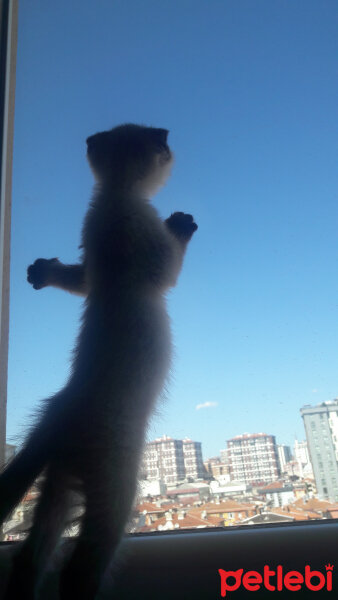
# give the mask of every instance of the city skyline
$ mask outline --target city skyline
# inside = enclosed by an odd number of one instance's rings
[[[261,432],[255,433],[243,433],[226,440],[226,450],[220,448],[216,456],[202,456],[202,442],[188,439],[178,441],[166,435],[147,444],[144,458],[149,464],[145,471],[146,479],[164,479],[166,483],[170,482],[166,474],[165,453],[162,458],[163,447],[181,445],[187,443],[199,448],[200,460],[204,464],[205,472],[217,479],[223,478],[223,485],[230,482],[252,485],[270,483],[275,487],[277,482],[283,482],[278,489],[272,491],[271,501],[277,502],[278,495],[285,492],[289,500],[293,495],[293,488],[286,489],[285,482],[293,481],[292,477],[300,481],[311,480],[315,483],[316,495],[320,501],[338,502],[338,398],[312,406],[308,404],[301,407],[300,413],[304,422],[306,440],[302,441],[294,440],[293,454],[289,445],[278,444],[274,435]],[[171,478],[171,483],[187,478],[181,460],[183,471],[175,471],[175,475]],[[160,454],[156,454],[156,464],[147,456],[155,447],[160,449]],[[222,456],[227,456],[225,461]]]
[[[281,466],[285,463],[293,460],[297,461],[301,461],[300,455],[307,455],[307,459],[302,459],[304,463],[311,461],[307,447],[307,440],[305,439],[301,440],[295,439],[293,446],[278,443],[278,441],[274,435],[270,433],[260,432],[243,432],[243,433],[224,441],[226,446],[230,441],[244,437],[252,437],[263,436],[275,438],[278,460]],[[192,440],[186,436],[182,439],[177,437],[170,436],[165,433],[163,435],[156,438],[147,440],[146,445],[146,449],[150,446],[159,443],[169,441],[185,443],[186,442],[203,445],[203,440]],[[203,463],[215,459],[220,459],[222,464],[222,453],[229,453],[229,448],[219,448],[218,453],[213,455],[207,455],[202,448]],[[281,459],[280,450],[283,450],[283,452],[288,458]]]
[[[151,444],[164,440],[177,440],[195,442],[203,444],[203,440],[190,439],[187,435],[182,438],[175,436],[168,435],[167,433],[163,433],[162,435],[152,439],[147,439],[146,445]],[[290,448],[295,446],[278,443],[277,437],[273,433],[259,432],[243,432],[240,434],[238,434],[231,439],[245,435],[259,435],[261,434],[275,437],[277,447],[282,446],[286,446]],[[217,454],[212,455],[208,454],[207,456],[203,449],[203,456],[204,454],[207,460],[217,457],[221,457],[221,453],[226,449],[221,447],[220,447]],[[299,440],[295,438],[295,442],[302,443],[306,442],[306,439]],[[226,444],[228,440],[225,440],[225,444]]]
[[[296,441],[301,442],[306,440],[306,431],[303,425],[303,435],[298,437],[295,433],[293,439],[292,436],[288,436],[288,441],[282,440],[272,431],[265,431],[261,430],[253,431],[243,431],[239,433],[229,436],[227,439],[231,439],[242,435],[249,434],[258,434],[262,433],[274,436],[276,439],[277,446],[278,445],[288,446],[293,448]],[[180,435],[170,434],[166,431],[153,436],[151,440],[148,433],[147,443],[154,441],[163,437],[169,437],[175,439],[193,439],[193,441],[201,441],[202,444],[204,444],[203,440],[194,439],[190,436],[186,435]],[[219,446],[218,453],[208,453],[208,458],[212,458],[214,456],[218,456],[222,449],[222,446]],[[337,399],[335,398],[331,400],[325,400],[313,406],[319,406],[324,403],[329,402],[335,401]],[[301,410],[306,406],[306,404],[299,407],[299,417],[302,422]],[[214,441],[213,443],[215,448],[218,442]],[[226,443],[226,438],[224,441]]]

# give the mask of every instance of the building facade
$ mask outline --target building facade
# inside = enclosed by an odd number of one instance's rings
[[[227,441],[231,479],[249,484],[269,483],[276,480],[280,474],[277,451],[275,436],[269,435],[263,433],[251,434],[246,433],[235,437]]]
[[[206,474],[205,468],[203,463],[202,452],[202,447],[201,442],[196,442],[191,440],[187,438],[183,440],[183,450],[184,462],[186,474],[186,478],[194,480],[204,478]]]
[[[175,440],[167,436],[164,436],[146,444],[144,455],[143,466],[143,472],[146,479],[151,480],[161,480],[167,485],[175,485],[176,483],[185,479],[185,472],[183,448],[183,440]]]
[[[292,460],[292,455],[290,447],[286,445],[283,445],[279,444],[278,446],[277,444],[277,449],[279,464],[280,471],[281,473],[285,472],[286,464]]]
[[[220,457],[213,457],[204,461],[204,465],[207,476],[211,478],[217,479],[227,477],[227,480],[230,481],[230,472],[229,463],[223,463]]]
[[[205,469],[203,464],[201,443],[193,441],[189,439],[181,440],[177,440],[164,436],[146,444],[143,460],[143,475],[148,480],[161,480],[167,485],[174,485],[189,478],[193,480],[205,477]]]
[[[226,449],[221,449],[220,452],[221,463],[224,464],[228,464],[229,462],[229,455],[227,447]]]
[[[294,457],[296,461],[305,464],[310,462],[310,458],[307,441],[301,441],[295,440],[294,447]]]
[[[334,502],[338,502],[338,399],[326,402],[313,407],[309,405],[304,406],[301,410],[301,414],[303,419],[309,451],[319,499],[328,500]]]
[[[277,507],[282,507],[289,504],[293,503],[296,499],[294,492],[293,486],[289,485],[282,485],[277,482],[269,485],[261,492],[265,494],[268,506],[276,508]]]
[[[301,441],[295,440],[294,447],[294,458],[298,465],[300,477],[307,477],[312,476],[313,478],[313,473],[307,441]]]

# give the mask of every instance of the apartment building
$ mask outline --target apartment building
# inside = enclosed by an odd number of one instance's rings
[[[186,474],[186,478],[190,478],[194,480],[204,478],[206,474],[206,471],[203,463],[202,452],[202,446],[201,442],[195,442],[188,438],[183,440],[183,450],[184,462]]]
[[[143,465],[143,472],[146,479],[151,480],[160,479],[167,485],[174,485],[189,478],[194,480],[205,477],[205,469],[203,464],[201,443],[193,441],[189,439],[177,440],[167,436],[163,436],[147,444],[144,454]]]
[[[220,452],[221,463],[224,464],[228,464],[229,462],[228,450],[227,448],[225,449],[221,449]]]
[[[307,405],[301,408],[301,413],[304,423],[305,431],[319,499],[324,500],[328,500],[334,502],[338,502],[338,398],[331,401],[324,402],[316,406]]]
[[[275,436],[262,433],[250,434],[247,433],[237,436],[227,441],[231,480],[238,481],[248,484],[268,483],[274,481],[278,478],[280,473]]]
[[[286,471],[285,470],[286,464],[292,460],[292,455],[291,451],[290,446],[279,444],[278,443],[277,448],[280,472],[282,473]]]
[[[295,440],[294,447],[294,458],[298,465],[299,473],[299,477],[313,477],[313,471],[307,442],[306,440],[302,441]]]
[[[204,461],[204,465],[206,473],[207,473],[208,477],[216,479],[222,478],[226,477],[229,482],[230,480],[230,471],[229,462],[223,463],[221,457],[213,457]]]

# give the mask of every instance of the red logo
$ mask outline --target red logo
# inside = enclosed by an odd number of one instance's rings
[[[329,564],[325,566],[326,573],[316,570],[311,570],[310,565],[305,566],[304,574],[298,571],[293,570],[284,572],[283,566],[278,565],[276,570],[272,570],[268,565],[265,565],[262,574],[257,571],[248,571],[244,572],[244,569],[239,569],[235,571],[218,570],[221,578],[221,597],[227,596],[227,592],[233,592],[238,590],[241,585],[248,591],[258,591],[263,587],[269,591],[281,591],[285,590],[294,591],[299,591],[304,587],[312,591],[319,591],[324,588],[328,591],[332,591],[332,577],[333,565]]]

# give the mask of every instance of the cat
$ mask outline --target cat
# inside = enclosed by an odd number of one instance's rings
[[[191,215],[177,211],[163,221],[148,200],[169,177],[174,158],[167,142],[168,130],[127,123],[87,138],[87,157],[96,181],[92,199],[84,221],[82,235],[83,261],[75,265],[65,265],[57,259],[38,259],[28,267],[28,281],[36,289],[54,286],[86,297],[82,324],[75,349],[70,376],[64,388],[46,401],[21,450],[0,476],[0,523],[6,518],[41,472],[46,475],[35,511],[31,530],[15,558],[7,593],[7,599],[20,598],[32,600],[65,526],[73,490],[82,490],[85,508],[80,532],[71,555],[60,574],[60,596],[62,600],[94,600],[122,537],[133,503],[147,424],[156,400],[163,390],[171,363],[171,337],[165,299],[165,292],[176,283],[187,245],[197,227]]]

